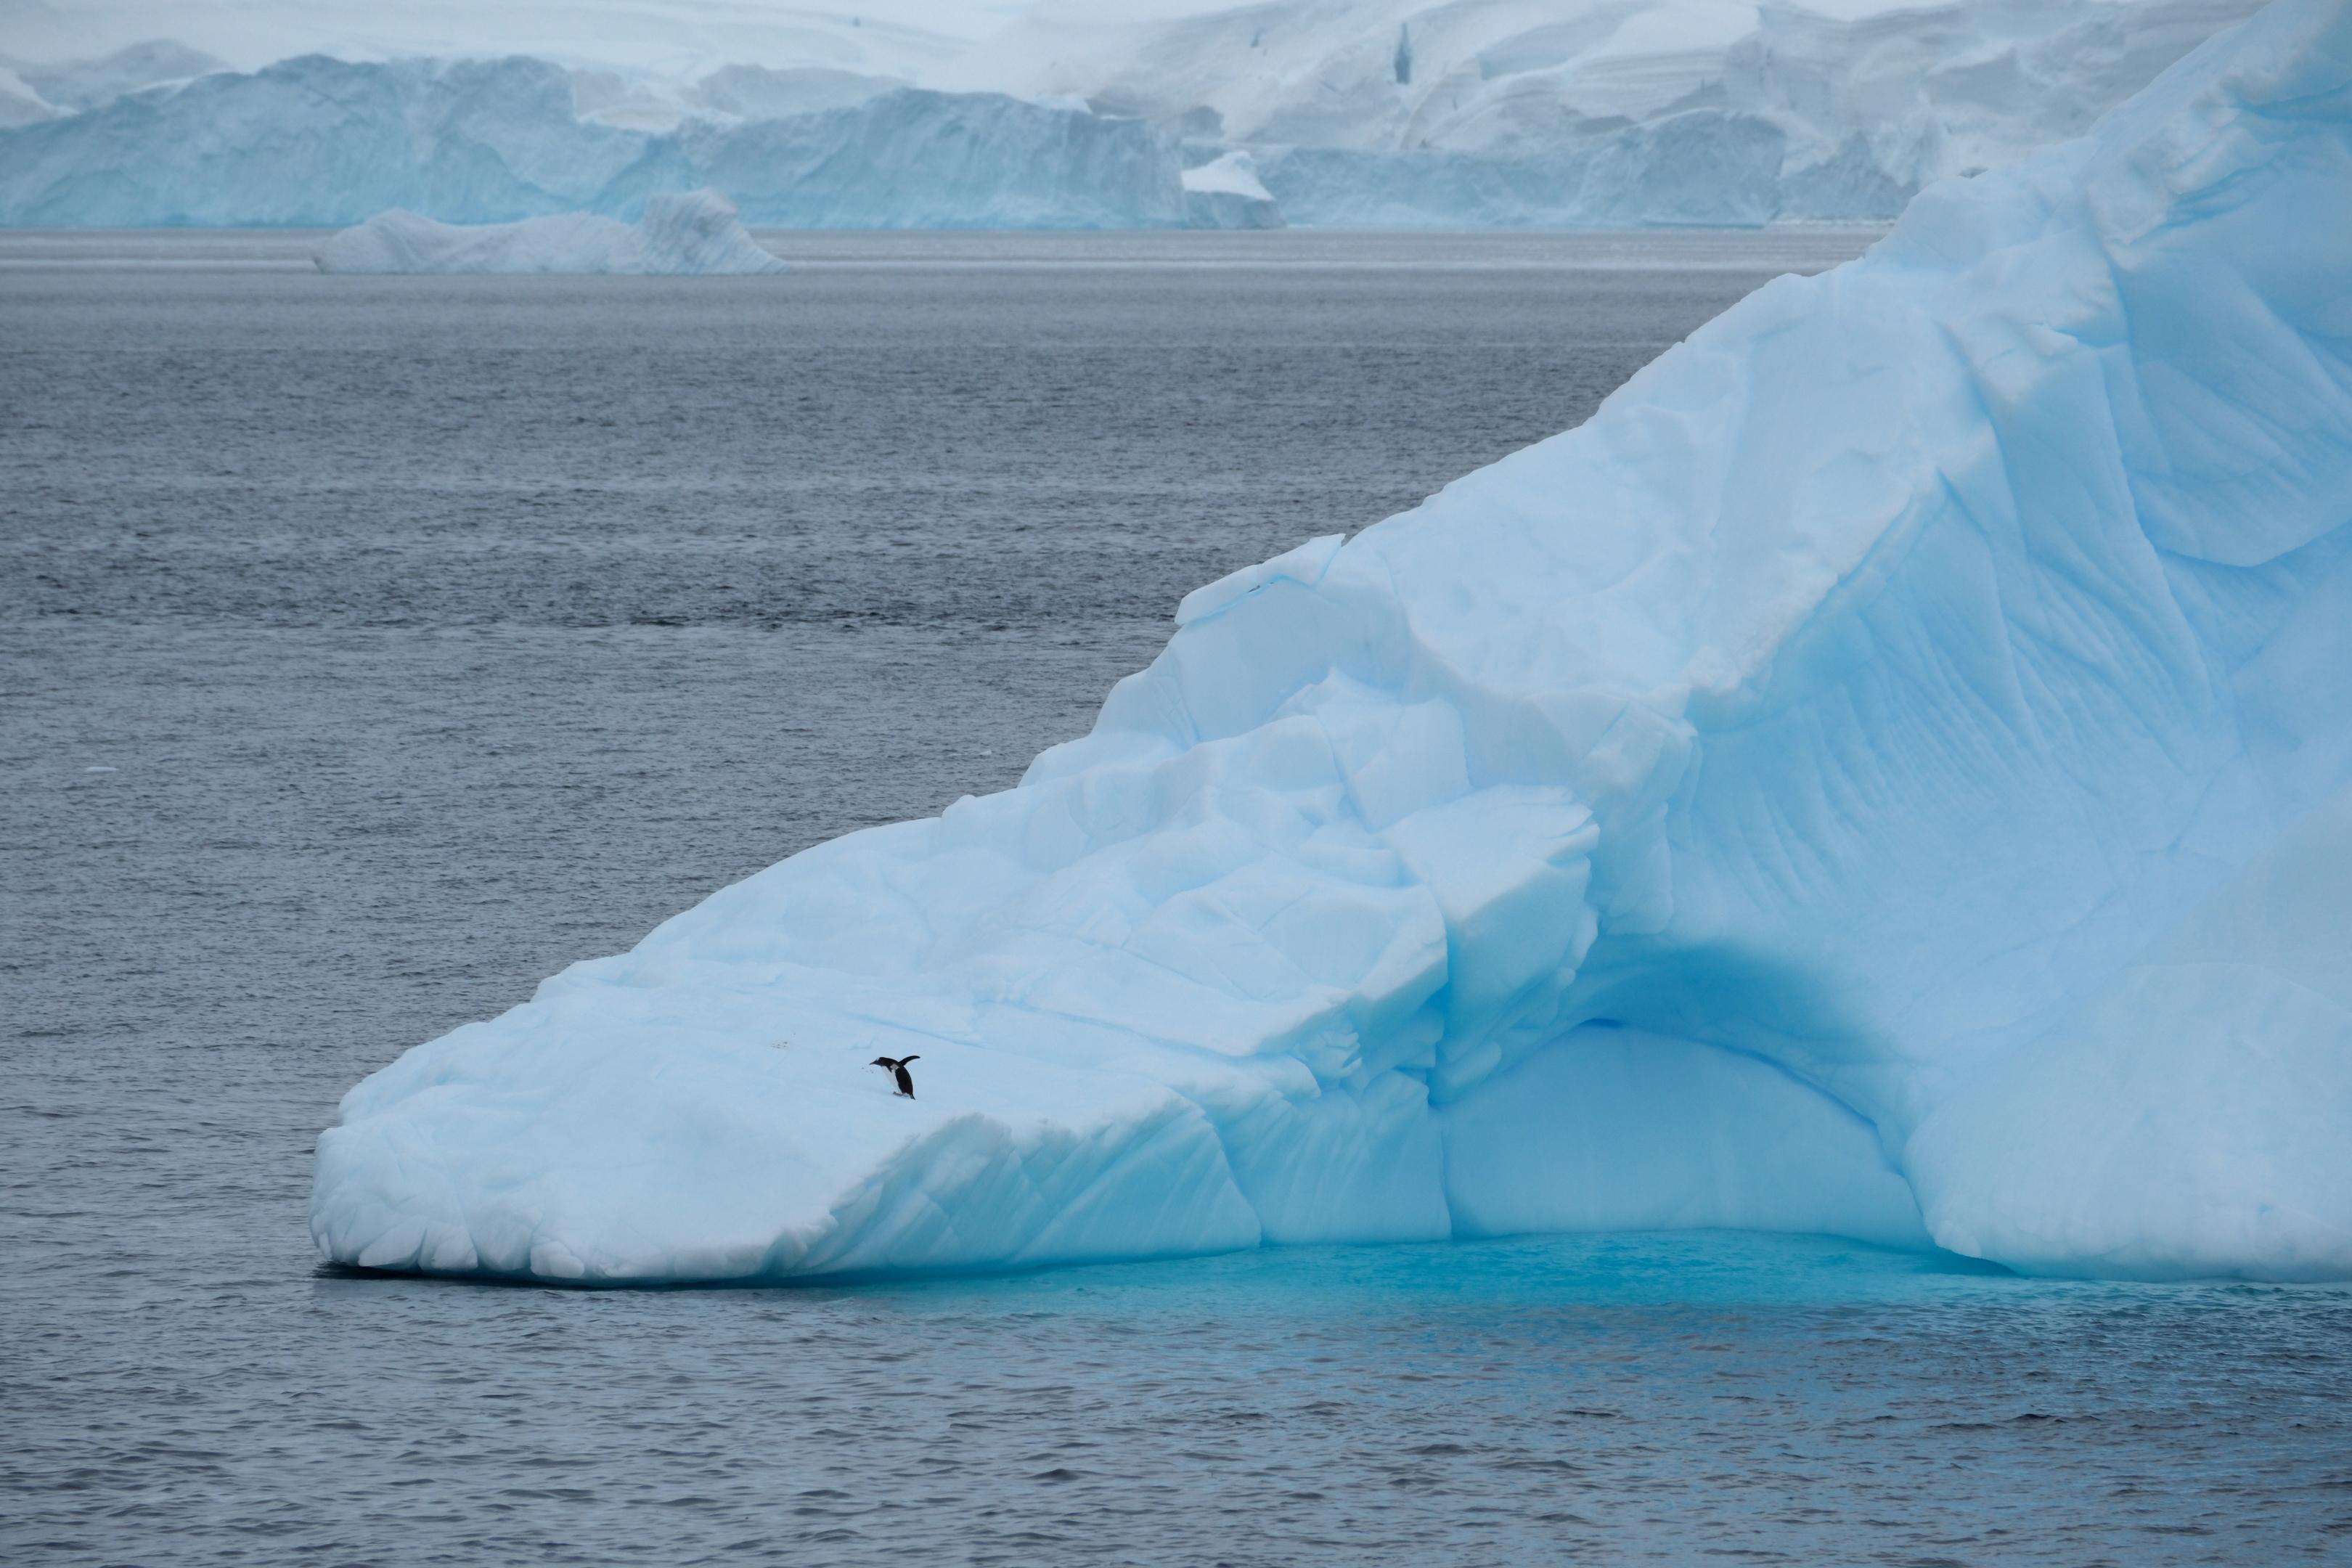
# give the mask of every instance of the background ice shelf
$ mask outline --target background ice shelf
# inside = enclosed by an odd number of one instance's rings
[[[1964,5],[1737,5],[1704,0],[1296,1],[1247,6],[1113,7],[1043,4],[977,44],[826,17],[677,16],[658,47],[610,16],[543,26],[551,12],[504,10],[437,29],[405,13],[360,28],[319,10],[288,37],[323,52],[242,75],[186,47],[153,44],[63,66],[0,59],[0,222],[16,225],[347,224],[394,206],[447,222],[492,223],[577,209],[633,219],[649,191],[711,185],[735,200],[752,225],[866,227],[1270,226],[1396,226],[1752,225],[1784,219],[1886,220],[1934,179],[2000,166],[2079,132],[2256,0],[1990,0]],[[406,37],[420,55],[469,37],[499,59],[384,58]],[[226,28],[209,45],[247,58],[256,37]],[[1184,169],[1222,166],[1215,188],[1181,186]]]

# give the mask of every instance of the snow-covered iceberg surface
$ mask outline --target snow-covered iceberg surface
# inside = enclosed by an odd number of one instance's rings
[[[560,215],[500,225],[456,226],[395,209],[328,238],[314,258],[322,271],[362,273],[517,273],[752,275],[784,271],[782,260],[760,246],[743,227],[731,203],[712,191],[649,196],[642,219],[634,225],[588,214]]]
[[[1635,376],[1586,426],[1512,456],[1346,542],[1327,537],[1191,594],[1166,651],[1113,691],[1090,735],[1041,755],[1017,789],[816,847],[719,893],[620,956],[574,965],[520,1008],[415,1048],[353,1089],[318,1147],[311,1226],[327,1257],[360,1265],[612,1281],[802,1276],[1588,1226],[1779,1226],[1953,1247],[2029,1269],[2131,1276],[2352,1277],[2352,0],[2284,0],[2191,56],[2086,136],[2006,172],[1933,186],[1862,261],[1766,287]],[[918,1099],[895,1098],[873,1058],[912,1056]]]

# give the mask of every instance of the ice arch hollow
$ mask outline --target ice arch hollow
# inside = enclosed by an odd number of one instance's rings
[[[2191,56],[2081,140],[2007,172],[1932,187],[1860,262],[1764,288],[1629,382],[1586,426],[1515,455],[1346,542],[1324,538],[1190,595],[1162,656],[1114,690],[1091,734],[1040,756],[1018,789],[819,847],[719,893],[622,955],[572,966],[518,1009],[416,1048],[354,1089],[320,1143],[311,1225],[328,1257],[363,1265],[620,1282],[971,1266],[1577,1225],[1753,1224],[1941,1244],[2032,1269],[2129,1275],[2352,1276],[2352,10],[2341,0],[2284,0]],[[924,1098],[890,1100],[867,1059],[921,1053]]]

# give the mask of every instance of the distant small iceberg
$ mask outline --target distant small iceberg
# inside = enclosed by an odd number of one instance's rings
[[[1194,227],[1271,229],[1287,226],[1280,207],[1259,178],[1252,154],[1237,148],[1204,164],[1185,171],[1182,175],[1188,225]]]
[[[373,274],[563,274],[743,276],[783,271],[786,264],[757,243],[740,223],[735,205],[716,191],[650,195],[641,220],[634,225],[583,212],[479,226],[445,224],[402,209],[390,210],[331,237],[314,256],[322,272]]]

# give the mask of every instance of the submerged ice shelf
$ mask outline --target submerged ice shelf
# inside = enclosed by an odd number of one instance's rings
[[[1932,186],[1862,261],[1767,286],[1639,374],[1585,426],[1514,455],[1348,542],[1323,538],[1192,594],[1160,658],[1114,689],[1091,734],[1038,757],[1017,789],[818,847],[720,892],[618,956],[573,965],[522,1006],[415,1048],[353,1089],[319,1146],[311,1227],[328,1258],[364,1266],[610,1282],[814,1276],[1570,1227],[1721,1226],[1830,1231],[2065,1274],[2352,1276],[2352,226],[2314,219],[2352,209],[2352,3],[2284,0],[2193,55],[2081,139],[2004,172]],[[920,1099],[894,1099],[872,1058],[912,1054]]]

